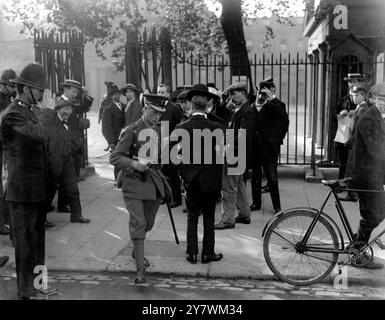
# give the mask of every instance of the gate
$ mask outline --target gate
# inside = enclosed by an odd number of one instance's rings
[[[252,82],[257,86],[259,82],[268,77],[274,78],[277,88],[277,97],[285,103],[290,120],[289,131],[282,146],[279,160],[279,164],[307,165],[318,166],[336,166],[336,155],[334,149],[334,139],[337,122],[335,112],[338,99],[347,93],[348,89],[343,79],[348,73],[360,72],[369,75],[371,84],[384,80],[385,71],[383,58],[376,60],[369,56],[357,58],[354,52],[344,52],[345,58],[341,60],[332,59],[326,52],[316,51],[310,54],[306,52],[300,53],[275,54],[249,55]],[[136,61],[131,67],[130,73],[132,69],[137,68],[137,83],[140,88],[155,92],[157,83],[164,82],[173,89],[199,83],[214,83],[219,90],[223,90],[235,81],[247,81],[239,76],[235,77],[231,76],[231,67],[227,55],[205,56],[188,53],[174,43],[172,46],[167,29],[163,29],[159,36],[154,29],[148,37],[146,30],[136,41],[127,42],[132,54],[136,52]]]
[[[40,32],[35,32],[34,35],[35,60],[43,65],[47,72],[48,86],[52,94],[59,93],[61,89],[59,84],[64,82],[65,78],[77,80],[83,85],[85,84],[84,55],[84,43],[82,34],[76,31],[72,31],[56,33],[46,33],[42,31]],[[85,142],[83,152],[82,167],[84,168],[87,163],[88,165],[87,130],[85,130],[84,133]],[[79,99],[82,99],[80,92],[79,94]],[[82,116],[86,118],[86,113]]]

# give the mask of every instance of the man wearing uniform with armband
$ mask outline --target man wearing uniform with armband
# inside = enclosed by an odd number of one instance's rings
[[[157,95],[147,94],[144,97],[145,104],[142,117],[134,123],[125,128],[118,143],[115,148],[110,157],[110,161],[118,170],[123,172],[122,191],[126,207],[129,213],[129,227],[130,237],[133,242],[133,258],[136,260],[137,272],[136,284],[145,283],[144,272],[145,267],[149,265],[148,261],[144,257],[144,241],[147,232],[151,230],[154,224],[155,218],[162,198],[165,198],[165,191],[164,178],[157,168],[160,157],[160,129],[158,124],[162,114],[166,111],[165,106],[165,98]],[[150,157],[142,151],[150,151]],[[146,141],[149,136],[150,140]]]

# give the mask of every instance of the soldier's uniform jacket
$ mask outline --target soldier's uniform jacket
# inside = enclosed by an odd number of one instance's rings
[[[119,170],[123,170],[123,179],[122,190],[125,197],[143,200],[155,200],[160,197],[164,198],[165,192],[164,181],[159,170],[151,169],[144,173],[135,170],[132,166],[133,160],[137,160],[139,150],[146,141],[139,141],[138,137],[141,130],[151,128],[149,125],[144,122],[142,118],[131,125],[125,128],[117,145],[110,156],[110,162]],[[158,134],[160,144],[160,132],[159,128],[154,128]]]
[[[46,124],[42,119],[42,112],[36,108],[32,111],[32,107],[24,104],[16,98],[7,108],[2,115],[0,120],[1,134],[4,155],[3,172],[3,181],[5,178],[5,200],[24,203],[31,203],[44,202],[46,199],[46,187],[47,179],[46,172],[47,165],[44,145],[46,141],[47,133],[47,128]]]

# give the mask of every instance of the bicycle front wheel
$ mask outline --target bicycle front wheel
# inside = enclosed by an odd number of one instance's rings
[[[331,272],[336,264],[338,257],[338,253],[328,252],[315,252],[308,250],[302,251],[296,250],[296,245],[301,242],[316,214],[312,211],[300,210],[284,214],[274,221],[268,229],[265,236],[263,245],[264,257],[271,271],[280,279],[288,283],[295,285],[310,285],[319,282]],[[308,240],[307,245],[325,250],[338,250],[339,247],[337,234],[332,226],[326,219],[321,216],[317,222]]]

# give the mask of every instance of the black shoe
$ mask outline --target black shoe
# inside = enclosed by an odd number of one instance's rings
[[[172,202],[168,205],[170,205],[170,208],[175,208],[181,205],[183,203],[179,202]]]
[[[58,208],[58,212],[63,213],[70,213],[71,211],[69,206],[67,204],[67,206]]]
[[[219,254],[206,255],[202,255],[201,260],[203,264],[206,264],[211,262],[215,262],[221,260],[223,258],[223,254],[219,253]]]
[[[214,229],[216,230],[233,229],[235,228],[235,223],[230,224],[226,223],[225,223],[221,221],[221,222],[218,223],[214,225]]]
[[[186,208],[185,207],[182,211],[184,212],[182,213],[188,213],[188,209]]]
[[[0,259],[0,267],[4,266],[8,261],[9,260],[9,256],[1,256]]]
[[[238,216],[235,219],[235,223],[250,224],[250,221],[251,223],[250,217],[246,217]]]
[[[9,235],[10,233],[10,231],[8,227],[4,225],[0,224],[0,235]]]
[[[19,300],[48,300],[48,295],[46,295],[42,293],[39,291],[37,291],[37,292],[29,296],[20,295],[20,293],[18,296]]]
[[[343,201],[357,202],[358,198],[357,200],[357,197],[353,197],[348,195],[348,196],[343,197],[339,197],[340,200]]]
[[[268,185],[265,185],[267,186],[263,186],[261,189],[262,194],[263,193],[267,193],[271,191],[270,190]]]
[[[192,264],[197,264],[197,255],[195,254],[189,254],[186,256],[186,260],[188,261]]]
[[[253,203],[250,207],[250,211],[254,211],[261,210],[261,205],[258,205]]]
[[[81,223],[85,224],[90,223],[91,220],[83,217],[82,217],[75,219],[71,219],[71,223]]]
[[[45,222],[45,228],[51,228],[55,227],[55,224],[47,220]]]

